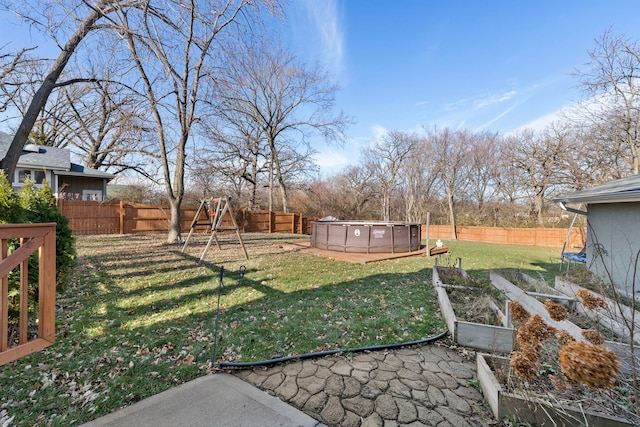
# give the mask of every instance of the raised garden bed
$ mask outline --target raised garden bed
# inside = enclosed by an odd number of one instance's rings
[[[616,385],[603,385],[604,389],[590,387],[568,378],[575,378],[564,370],[560,348],[565,349],[555,331],[551,339],[538,347],[533,356],[521,348],[512,355],[513,359],[483,354],[477,356],[477,376],[485,397],[497,419],[507,419],[528,425],[571,425],[622,426],[639,425],[640,419],[635,402],[636,385],[628,345],[607,341],[602,345],[616,353],[620,364],[615,378],[609,377]],[[550,289],[539,289],[535,291],[525,291],[526,286],[519,282],[517,286],[495,272],[490,272],[490,278],[493,285],[504,292],[511,301],[518,301],[528,313],[538,315],[544,323],[558,330],[562,330],[578,341],[585,341],[582,329],[570,320],[553,320],[542,302],[548,298],[560,302],[565,301],[574,308],[581,304],[580,299],[575,295],[558,294]],[[586,372],[592,372],[592,377],[600,380],[607,375],[606,367],[598,362],[599,370],[585,369],[581,375],[583,379]],[[578,353],[582,364],[588,363],[588,354]],[[526,374],[526,366],[533,366],[534,375]],[[533,330],[524,330],[530,335]],[[522,335],[524,342],[530,342]]]
[[[450,332],[455,342],[461,345],[485,351],[508,353],[513,350],[515,335],[513,328],[502,326],[507,318],[492,298],[486,298],[492,293],[497,296],[495,290],[492,291],[491,286],[484,286],[470,279],[465,271],[460,267],[441,267],[436,265],[433,269],[433,285],[437,293],[440,307]]]
[[[609,330],[615,335],[623,340],[628,341],[630,337],[629,328],[626,323],[633,318],[635,319],[635,332],[633,336],[635,344],[640,344],[640,312],[637,311],[633,312],[632,308],[620,302],[618,302],[591,289],[588,291],[603,299],[607,302],[608,309],[599,308],[594,310],[587,310],[578,299],[575,309],[580,313],[599,323],[603,327]],[[565,278],[558,276],[555,281],[555,285],[557,290],[570,297],[575,297],[580,289],[587,289]]]
[[[490,276],[492,284],[499,289],[504,292],[508,299],[520,302],[529,313],[541,315],[546,323],[557,329],[563,329],[577,340],[585,341],[582,333],[584,325],[577,325],[573,320],[554,321],[550,317],[542,302],[535,297],[530,295],[495,272],[491,272]],[[620,360],[622,372],[630,372],[631,362],[630,358],[631,354],[628,344],[607,340],[603,345],[616,353]],[[575,295],[566,295],[576,300],[575,305],[580,305]],[[637,358],[640,357],[640,348],[634,349]]]
[[[616,303],[616,301],[600,294],[589,288],[588,291],[598,297],[602,298],[607,302],[608,308],[604,309],[587,310],[576,296],[579,290],[584,288],[571,282],[565,278],[560,277],[556,277],[556,289],[565,294],[576,298],[576,302],[575,309],[584,316],[590,318],[592,322],[598,325],[598,329],[605,332],[608,339],[603,345],[616,353],[621,363],[621,368],[623,372],[630,372],[632,368],[630,341],[629,340],[631,335],[629,332],[630,321],[634,316],[635,322],[634,331],[640,331],[640,313],[636,310],[634,314],[632,309],[621,302]],[[636,358],[636,365],[640,359],[640,333],[633,333],[633,340],[635,345],[633,350]],[[624,322],[627,318],[629,323]]]
[[[479,353],[476,357],[477,365],[477,375],[483,394],[497,420],[507,419],[538,426],[577,425],[584,425],[605,427],[631,426],[635,424],[615,416],[595,411],[580,404],[576,405],[575,400],[565,399],[556,393],[537,394],[530,389],[525,392],[508,391],[507,385],[510,375],[508,358]],[[587,396],[580,396],[586,406],[590,403]]]

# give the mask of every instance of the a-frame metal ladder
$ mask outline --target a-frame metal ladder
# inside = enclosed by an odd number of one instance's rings
[[[215,198],[203,199],[192,221],[190,231],[186,239],[181,252],[184,252],[190,239],[194,232],[196,227],[205,225],[211,228],[211,234],[207,244],[201,254],[200,261],[203,261],[206,254],[214,239],[219,250],[221,248],[217,236],[218,230],[235,230],[246,259],[249,258],[245,247],[235,218],[235,214],[231,205],[229,196],[219,198]],[[233,226],[223,226],[224,216],[228,213],[232,222]],[[207,222],[199,222],[203,213]]]

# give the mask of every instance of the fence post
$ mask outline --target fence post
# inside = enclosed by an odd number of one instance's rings
[[[426,254],[429,258],[430,256],[429,242],[430,236],[430,212],[427,212],[426,219],[426,230],[425,234],[426,242],[425,248]]]
[[[274,227],[275,217],[274,213],[270,210],[269,211],[269,233],[272,233],[273,227]]]
[[[124,202],[121,200],[119,203],[119,224],[120,234],[124,234],[124,219],[125,213],[124,206]]]

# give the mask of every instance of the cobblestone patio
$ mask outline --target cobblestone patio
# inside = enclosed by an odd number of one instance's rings
[[[421,347],[328,356],[322,358],[301,360],[273,366],[231,371],[234,375],[268,392],[329,426],[357,427],[384,426],[485,426],[497,424],[479,390],[472,385],[475,374],[475,362],[471,356],[466,356],[456,349],[437,345],[426,345]]]

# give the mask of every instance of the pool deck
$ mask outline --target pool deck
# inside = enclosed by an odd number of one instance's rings
[[[289,242],[282,245],[284,249],[300,251],[316,255],[338,260],[356,263],[365,264],[373,262],[411,257],[427,257],[424,246],[419,251],[395,253],[364,253],[344,252],[325,250],[311,247],[310,241],[308,242]]]

